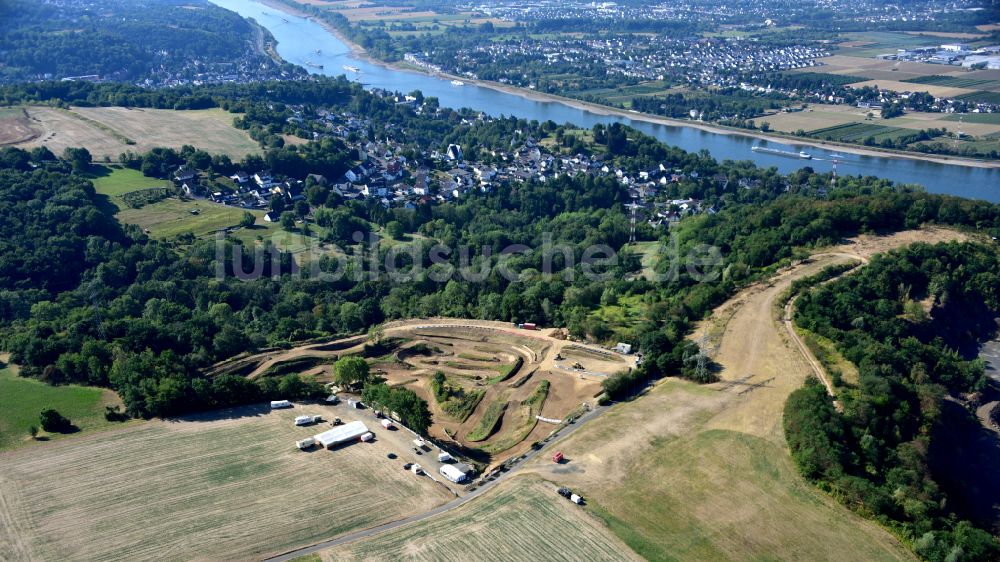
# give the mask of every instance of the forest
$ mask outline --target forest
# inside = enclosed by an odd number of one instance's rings
[[[236,14],[202,0],[111,0],[97,4],[80,0],[53,3],[30,0],[8,0],[0,4],[0,18],[5,24],[0,31],[0,83],[97,75],[104,79],[123,81],[151,80],[158,82],[166,77],[191,79],[201,73],[234,74],[240,65],[278,69],[279,65],[253,47],[255,30],[251,23]]]
[[[785,429],[792,455],[803,474],[849,506],[896,529],[912,541],[913,550],[928,560],[994,560],[1000,552],[992,536],[955,517],[955,506],[935,467],[961,461],[954,457],[943,463],[934,457],[950,454],[944,412],[957,398],[973,401],[988,385],[982,360],[973,359],[978,343],[996,335],[995,317],[1000,313],[1000,260],[994,247],[971,243],[950,243],[937,245],[917,244],[876,258],[867,266],[834,282],[803,293],[797,302],[795,323],[834,342],[840,354],[857,366],[860,374],[856,384],[836,379],[842,412],[836,409],[818,380],[793,393],[785,407]],[[975,425],[979,423],[969,411],[956,408]],[[978,523],[987,528],[993,523],[988,518]]]

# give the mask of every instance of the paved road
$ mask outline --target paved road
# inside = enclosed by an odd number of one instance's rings
[[[551,439],[538,449],[530,449],[517,464],[514,468],[502,473],[492,481],[484,484],[468,494],[425,512],[370,528],[349,533],[306,547],[294,550],[266,559],[266,562],[281,562],[291,560],[329,548],[346,544],[358,540],[368,538],[451,511],[476,498],[512,476],[525,464],[539,454],[553,446],[556,441],[560,441],[571,435],[583,425],[603,413],[608,407],[596,406],[592,410],[579,417],[575,423],[567,426],[560,431],[557,438]]]

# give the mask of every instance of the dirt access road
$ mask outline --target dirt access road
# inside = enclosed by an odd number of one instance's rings
[[[613,405],[599,420],[556,444],[569,460],[560,465],[537,459],[523,470],[578,491],[599,506],[612,529],[628,529],[618,535],[646,558],[734,560],[758,559],[841,560],[844,544],[850,544],[854,558],[870,560],[913,560],[914,556],[887,531],[848,510],[801,478],[788,455],[782,422],[784,404],[789,394],[801,386],[812,369],[782,324],[782,311],[774,309],[779,297],[794,280],[816,274],[829,264],[860,260],[911,243],[965,239],[963,235],[946,230],[929,229],[886,236],[864,236],[820,252],[813,259],[778,272],[772,279],[747,288],[719,307],[695,331],[691,339],[702,342],[720,367],[720,382],[702,386],[676,379],[664,379],[634,401]]]
[[[561,339],[555,336],[556,329],[530,330],[520,329],[510,323],[480,320],[436,318],[390,322],[383,326],[385,337],[401,335],[424,329],[434,329],[439,328],[489,330],[543,341],[549,345],[547,353],[540,359],[539,371],[561,369],[556,363],[556,356],[562,353],[566,347],[574,347],[592,351],[601,354],[612,354],[623,359],[626,366],[635,367],[635,357],[625,357],[598,346]],[[332,357],[359,352],[368,340],[364,335],[304,345],[287,350],[265,352],[219,363],[213,369],[213,373],[237,364],[245,365],[256,364],[247,376],[252,379],[259,377],[275,366],[290,361],[307,357]]]
[[[822,380],[832,395],[833,389],[823,368],[795,332],[791,320],[792,308],[787,306],[779,325],[775,304],[778,297],[788,289],[793,281],[816,274],[829,265],[856,262],[867,264],[873,255],[918,242],[936,242],[967,239],[965,235],[947,229],[928,228],[885,236],[863,235],[812,256],[810,262],[781,271],[772,279],[748,288],[714,311],[712,316],[697,328],[695,338],[706,343],[708,353],[722,368],[717,386],[726,391],[754,397],[749,402],[753,406],[731,408],[713,421],[713,427],[737,430],[783,442],[782,415],[785,398],[802,384],[810,372]]]

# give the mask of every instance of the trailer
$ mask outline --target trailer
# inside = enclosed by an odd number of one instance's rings
[[[536,330],[538,326],[534,323],[523,323],[521,327],[525,330]]]
[[[454,460],[453,458],[449,453],[445,452],[441,452],[438,456],[438,461],[444,463],[452,462]]]
[[[318,423],[322,421],[322,417],[318,415],[304,415],[295,417],[295,426],[303,426],[310,425]]]
[[[291,408],[292,404],[287,400],[275,400],[270,402],[270,408],[273,409]]]
[[[311,448],[316,445],[316,440],[311,437],[297,441],[296,442],[297,449],[304,450]]]
[[[383,428],[387,430],[391,430],[395,427],[391,420],[384,418],[380,420],[380,422]]]
[[[371,442],[374,438],[374,434],[371,432],[367,432],[363,434],[362,434],[359,439],[363,442]]]

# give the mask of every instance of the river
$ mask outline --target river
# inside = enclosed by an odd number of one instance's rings
[[[294,16],[251,0],[210,0],[215,4],[253,19],[272,33],[276,40],[278,54],[287,61],[304,66],[311,72],[332,75],[344,74],[370,88],[379,88],[407,93],[419,89],[426,96],[436,96],[444,107],[467,107],[494,116],[503,115],[573,124],[587,129],[598,123],[621,122],[667,143],[689,151],[706,150],[717,159],[750,160],[763,167],[774,166],[786,174],[807,165],[819,171],[830,171],[835,152],[815,147],[760,140],[740,135],[729,135],[681,125],[666,125],[623,116],[603,115],[555,101],[541,101],[494,89],[468,84],[456,86],[448,79],[421,73],[391,68],[354,57],[350,47],[318,23],[310,19]],[[841,154],[837,170],[839,174],[874,175],[898,182],[921,184],[929,191],[1000,202],[1000,169],[945,164],[912,159],[850,154]],[[814,156],[809,160],[753,152],[750,147],[758,145],[797,152],[802,149]],[[361,72],[346,71],[343,66],[356,67]]]

